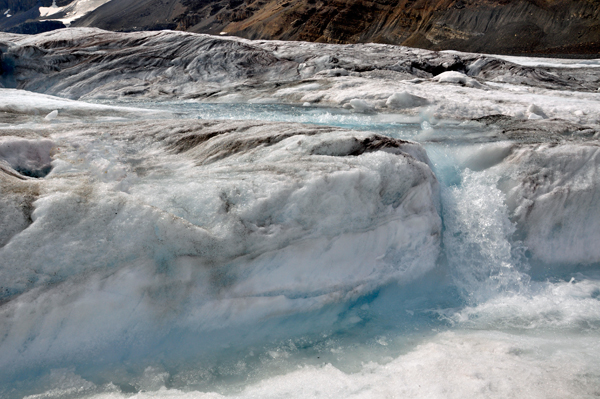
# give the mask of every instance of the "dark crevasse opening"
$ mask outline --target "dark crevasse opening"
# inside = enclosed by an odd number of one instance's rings
[[[47,165],[40,168],[36,168],[34,169],[30,168],[26,168],[20,167],[18,166],[14,168],[16,171],[22,175],[29,177],[36,178],[43,178],[47,176],[50,172],[52,170],[52,166],[51,165]]]
[[[3,137],[0,143],[0,162],[7,164],[15,171],[23,176],[35,178],[42,178],[48,175],[52,169],[52,160],[51,155],[54,145],[53,141],[48,139],[33,140],[14,137]]]

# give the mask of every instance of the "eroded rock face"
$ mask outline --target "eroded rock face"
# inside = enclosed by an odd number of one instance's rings
[[[355,43],[374,42],[405,45],[435,50],[448,49],[488,53],[509,54],[547,53],[556,54],[597,54],[600,48],[600,3],[596,0],[484,0],[404,0],[397,2],[386,0],[364,1],[348,0],[205,0],[112,0],[73,22],[72,26],[93,27],[116,31],[133,31],[170,29],[215,34],[223,32],[243,38],[293,40],[333,43]],[[10,18],[0,17],[0,29],[20,33],[33,33],[59,28],[32,22],[65,17],[64,15],[40,16],[39,5],[49,7],[53,2],[46,0],[41,2],[4,0],[0,4],[0,10],[10,9],[15,14]],[[58,0],[57,6],[68,5],[72,0]]]
[[[597,53],[600,47],[600,3],[596,0],[535,1],[531,0],[480,1],[468,0],[426,0],[391,2],[386,0],[368,1],[344,0],[293,0],[284,2],[273,0],[226,0],[206,1],[174,0],[166,1],[147,0],[138,2],[126,1],[113,1],[76,22],[75,26],[92,26],[113,30],[132,30],[166,28],[217,34],[223,31],[229,34],[254,39],[298,40],[337,43],[377,42],[406,45],[437,50],[449,48],[464,51],[519,54],[524,53],[587,54]]]

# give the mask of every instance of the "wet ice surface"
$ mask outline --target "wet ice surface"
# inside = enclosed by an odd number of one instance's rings
[[[354,47],[310,45],[244,41],[240,51],[267,50],[287,60],[281,66],[270,57],[257,60],[282,72],[294,61],[311,81],[271,87],[246,85],[247,90],[227,89],[201,101],[163,96],[160,102],[145,94],[121,96],[124,82],[103,82],[86,103],[3,89],[0,149],[0,296],[0,395],[5,397],[60,398],[374,397],[591,397],[597,394],[600,314],[599,189],[598,94],[587,90],[550,90],[535,82],[542,72],[511,67],[512,79],[494,80],[498,64],[461,55],[472,66],[469,74],[442,73],[418,82],[398,82],[387,68],[386,47],[365,46],[381,69],[351,77],[348,65],[366,66],[360,59],[346,57]],[[49,78],[47,90],[84,90],[76,64],[70,85],[57,88]],[[291,60],[316,46],[327,57]],[[432,65],[443,64],[434,53],[413,51]],[[322,103],[304,101],[321,89]],[[52,58],[53,39],[50,34],[45,49]],[[515,75],[534,83],[521,85]],[[159,32],[156,43],[170,35]]]
[[[42,180],[20,180],[34,193],[30,225],[16,225],[1,252],[4,286],[2,368],[21,371],[11,375],[6,396],[123,398],[139,391],[138,397],[312,397],[335,396],[359,397],[406,396],[461,397],[473,391],[497,398],[518,392],[534,397],[586,396],[596,388],[600,375],[596,365],[600,282],[596,270],[600,257],[593,243],[596,232],[597,145],[584,136],[558,133],[540,138],[520,125],[512,134],[505,121],[462,121],[436,120],[427,115],[357,114],[345,110],[269,105],[235,105],[164,102],[127,104],[163,110],[180,119],[127,120],[78,122],[79,117],[58,117],[52,121],[3,126],[4,142],[52,155],[52,172]],[[399,139],[422,140],[429,157],[410,145],[404,150],[430,164],[441,184],[442,257],[437,258],[436,242],[423,240],[440,234],[434,203],[423,209],[423,193],[414,205],[386,208],[385,195],[373,198],[368,184],[407,174],[385,166],[392,154],[365,153],[335,162],[331,158],[356,151],[354,138],[370,138],[370,134],[331,130],[327,125],[375,132]],[[284,134],[266,148],[249,143],[248,152],[231,152],[227,137],[234,131],[248,138]],[[573,208],[547,198],[556,189],[569,191]],[[539,213],[521,211],[524,199],[542,203]],[[214,136],[225,141],[202,148],[202,135]],[[531,190],[535,175],[544,181],[548,188]],[[286,121],[313,123],[317,126],[285,125]],[[416,247],[413,256],[401,241]],[[545,154],[562,166],[556,170]],[[556,139],[571,143],[555,147]]]
[[[114,100],[198,99],[209,102],[236,103],[285,103],[344,107],[364,112],[397,110],[410,115],[418,114],[420,105],[427,104],[434,115],[448,119],[469,119],[499,114],[522,118],[556,118],[583,124],[598,125],[600,73],[595,60],[571,60],[542,65],[528,66],[526,58],[515,63],[496,56],[453,52],[435,52],[398,46],[367,44],[345,46],[300,42],[252,41],[230,37],[218,37],[171,31],[118,33],[89,28],[76,28],[50,32],[34,36],[0,34],[0,39],[6,47],[2,54],[6,71],[0,79],[2,85],[75,99]]]

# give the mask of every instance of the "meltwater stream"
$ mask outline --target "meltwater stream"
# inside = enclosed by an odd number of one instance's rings
[[[42,338],[51,341],[44,353],[57,353],[54,367],[30,367],[7,380],[0,389],[1,397],[58,398],[257,398],[342,398],[419,397],[462,398],[499,397],[579,398],[600,396],[600,269],[597,264],[579,260],[548,266],[537,253],[560,251],[559,245],[546,248],[523,232],[508,194],[518,173],[516,164],[501,162],[513,148],[512,142],[487,140],[489,126],[472,122],[436,121],[426,114],[416,117],[358,114],[343,110],[267,105],[200,104],[192,102],[126,104],[172,111],[182,118],[299,122],[375,132],[395,138],[422,142],[440,186],[441,252],[432,260],[415,248],[414,262],[433,262],[433,267],[411,279],[396,278],[353,295],[317,303],[324,294],[312,292],[288,276],[272,277],[286,287],[293,305],[273,302],[268,313],[261,304],[239,302],[226,312],[219,303],[194,310],[196,285],[183,293],[177,282],[219,278],[226,287],[228,275],[194,276],[193,263],[180,256],[177,273],[169,269],[151,276],[140,262],[121,274],[105,276],[110,281],[87,281],[85,274],[72,284],[82,284],[85,290],[66,288],[84,304],[76,307],[65,306],[66,315],[51,305],[72,300],[51,298],[25,311],[54,313],[41,325],[23,323],[30,329],[31,346],[44,346],[35,335],[48,326],[56,335]],[[148,140],[119,140],[107,133],[72,141],[69,135],[54,138],[63,150],[51,173],[57,176],[85,172],[112,188],[197,225],[214,223],[222,239],[230,234],[226,220],[214,222],[211,212],[216,206],[197,178],[229,186],[232,180],[249,179],[253,171],[212,169],[200,177],[187,175],[185,162],[159,154]],[[298,260],[290,268],[320,263],[304,251],[317,251],[332,260],[343,250],[360,255],[359,241],[349,237],[346,244],[328,240],[328,224],[361,224],[361,210],[356,208],[356,215],[334,214],[331,220],[314,221],[321,236],[304,238],[306,246],[278,254]],[[95,201],[95,212],[125,213],[123,226],[152,216],[154,211],[129,209],[116,197],[96,193],[85,201]],[[184,254],[188,249],[161,247],[161,226],[152,231],[158,238],[150,244],[132,239],[132,252],[144,248],[169,262],[171,253]],[[250,255],[242,260],[270,273],[271,264],[282,260],[250,252],[262,243],[248,241]],[[48,218],[47,212],[80,212],[75,197],[65,209],[52,208],[51,199],[37,201],[34,218]],[[172,281],[172,286],[157,284],[142,297],[111,301],[136,289],[140,280],[151,286],[157,277]],[[153,318],[144,314],[143,300],[162,301],[164,316]],[[78,311],[97,315],[93,326],[77,326]],[[227,192],[230,206],[242,206],[246,192]],[[227,327],[211,329],[193,328],[196,318]],[[395,233],[381,221],[381,232],[372,238],[375,242]],[[94,264],[95,247],[104,248],[105,243],[89,242],[90,264]],[[343,271],[339,274],[320,278],[338,278],[341,285],[353,282]],[[126,231],[126,235],[147,234],[147,225]],[[295,216],[293,208],[285,208],[273,218]],[[80,354],[63,354],[56,346],[74,347]],[[259,273],[247,283],[260,285],[265,275]],[[147,171],[147,155],[156,156],[156,163]],[[399,263],[407,261],[405,256],[385,254]],[[369,206],[362,198],[345,198],[359,205]],[[265,290],[265,300],[276,297],[279,292]],[[127,262],[127,247],[122,258],[116,256],[112,262]],[[345,192],[332,183],[326,190]],[[260,184],[276,185],[270,176]],[[280,207],[274,199],[263,207]],[[80,232],[93,231],[93,225],[81,227]],[[78,262],[60,254],[61,262]],[[338,184],[360,184],[350,178]],[[108,235],[93,240],[112,240]],[[259,195],[269,196],[269,187]],[[130,172],[138,164],[136,177]],[[597,209],[597,198],[589,210]]]

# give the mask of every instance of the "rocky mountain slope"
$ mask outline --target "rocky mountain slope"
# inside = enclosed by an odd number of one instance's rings
[[[77,22],[75,26],[93,26],[111,30],[167,28],[217,34],[221,32],[252,39],[300,40],[333,43],[375,42],[406,45],[436,50],[451,49],[466,51],[496,53],[516,53],[595,54],[600,50],[600,0],[403,0],[396,2],[385,0],[148,0],[139,1],[120,0],[110,2]]]
[[[102,5],[111,0],[0,0],[0,31],[25,34],[35,34],[63,28],[70,25],[74,20],[78,19]]]
[[[600,0],[401,0],[397,2],[384,0],[112,0],[74,21],[71,26],[91,27],[120,31],[173,29],[202,33],[218,34],[222,32],[250,39],[270,39],[293,40],[333,43],[353,43],[370,42],[398,44],[435,50],[450,49],[474,52],[513,54],[593,55],[600,53]],[[0,4],[0,12],[12,9],[12,18],[0,17],[0,29],[20,33],[31,33],[44,29],[39,26],[31,32],[24,28],[26,21],[53,20],[62,16],[41,16],[36,7],[49,5],[50,1],[26,1],[2,0]],[[58,0],[57,5],[61,6],[71,2],[67,0]],[[47,29],[57,28],[48,25]]]

